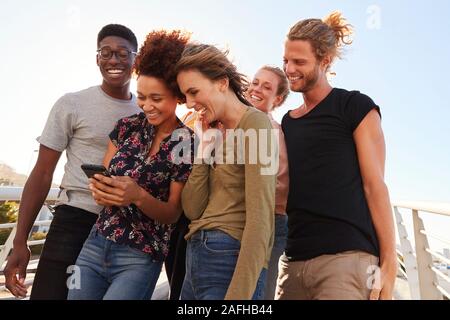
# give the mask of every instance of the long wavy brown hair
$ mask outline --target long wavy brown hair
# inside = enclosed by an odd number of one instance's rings
[[[188,44],[182,54],[181,58],[176,65],[176,72],[178,73],[184,70],[196,70],[212,81],[214,81],[225,78],[229,79],[229,85],[240,101],[249,106],[251,105],[244,96],[244,92],[247,90],[249,82],[245,75],[238,72],[236,67],[227,57],[228,51],[223,52],[214,46],[205,44]]]

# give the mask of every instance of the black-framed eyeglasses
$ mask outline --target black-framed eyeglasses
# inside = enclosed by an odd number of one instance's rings
[[[122,61],[126,61],[128,60],[130,56],[137,54],[137,52],[134,52],[127,49],[123,48],[117,50],[113,50],[109,47],[103,47],[99,49],[98,48],[97,52],[99,56],[102,60],[108,60],[112,58],[113,54],[115,54],[118,59]]]

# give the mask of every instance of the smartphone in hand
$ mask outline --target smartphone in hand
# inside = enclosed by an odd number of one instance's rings
[[[103,165],[87,164],[83,164],[82,163],[81,168],[87,176],[89,178],[94,178],[92,177],[96,174],[100,174],[107,177],[111,177],[111,176],[109,172]]]

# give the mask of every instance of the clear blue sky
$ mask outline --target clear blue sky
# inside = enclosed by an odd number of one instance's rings
[[[151,29],[170,28],[183,28],[193,32],[193,38],[229,49],[240,70],[250,76],[263,64],[281,65],[284,37],[289,27],[301,18],[322,17],[334,10],[340,10],[356,28],[354,44],[348,48],[344,60],[336,62],[334,70],[338,74],[332,80],[334,86],[359,90],[371,96],[381,108],[387,147],[386,179],[393,199],[406,200],[430,200],[450,202],[450,169],[449,127],[450,110],[447,95],[450,91],[449,75],[450,39],[450,1],[262,1],[132,1],[4,1],[0,2],[0,75],[1,100],[0,105],[0,160],[12,166],[19,172],[28,174],[35,157],[32,151],[38,147],[35,138],[40,134],[49,111],[56,99],[66,92],[75,91],[100,83],[101,78],[95,64],[96,34],[103,25],[113,22],[125,24],[134,30],[140,42]],[[302,97],[293,93],[285,105],[275,114],[278,120],[288,110],[300,105]],[[56,183],[61,178],[62,168],[61,164],[55,177]]]

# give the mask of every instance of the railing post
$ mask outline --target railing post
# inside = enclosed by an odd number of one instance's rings
[[[394,211],[397,225],[397,229],[399,234],[400,244],[401,249],[403,258],[403,262],[405,266],[407,277],[409,289],[410,289],[411,299],[416,300],[420,300],[421,298],[420,294],[419,277],[417,267],[417,261],[413,251],[411,243],[408,237],[408,234],[401,215],[397,207],[394,207]]]
[[[0,269],[2,269],[3,265],[7,258],[10,252],[13,247],[13,242],[16,232],[16,226],[14,226],[11,231],[11,232],[6,241],[4,245],[4,247],[0,252]]]
[[[414,228],[415,242],[416,253],[418,269],[419,282],[421,299],[424,300],[442,300],[443,296],[435,286],[438,282],[436,274],[432,271],[431,266],[433,266],[433,260],[431,255],[426,250],[429,246],[427,236],[421,233],[421,230],[425,230],[424,225],[422,220],[419,216],[418,211],[413,209],[412,212]]]

